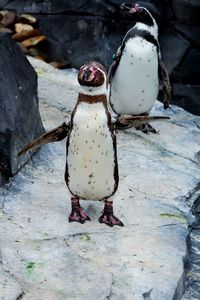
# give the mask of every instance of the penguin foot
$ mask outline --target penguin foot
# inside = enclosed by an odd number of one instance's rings
[[[79,203],[79,199],[71,197],[73,198],[71,199],[72,205],[72,209],[71,213],[69,217],[69,222],[78,222],[82,224],[87,220],[89,221],[91,220],[87,215],[83,209],[80,205]]]
[[[104,210],[100,218],[99,217],[99,222],[102,223],[104,223],[111,227],[115,226],[113,225],[124,226],[122,222],[116,217],[114,216],[113,211],[113,202],[111,201],[107,201],[106,199],[105,203]]]
[[[69,222],[78,222],[82,224],[87,220],[89,221],[91,220],[86,214],[81,206],[80,207],[76,209],[72,209],[72,211],[69,217]]]
[[[148,123],[143,123],[138,126],[135,126],[136,130],[140,130],[144,133],[146,134],[151,133],[155,133],[153,134],[159,133]]]
[[[105,213],[105,211],[99,219],[99,220],[100,223],[104,223],[111,227],[115,226],[113,225],[124,226],[124,224],[116,217],[111,213]]]
[[[129,124],[125,124],[121,123],[118,119],[115,123],[115,129],[117,130],[121,130],[128,129],[132,126]]]

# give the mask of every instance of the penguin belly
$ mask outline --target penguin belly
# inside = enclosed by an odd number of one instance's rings
[[[137,115],[149,112],[154,104],[157,98],[159,86],[158,69],[158,60],[157,49],[155,45],[139,37],[135,37],[128,40],[122,54],[121,59],[112,81],[111,85],[110,102],[113,109],[117,114],[126,114]]]
[[[77,108],[72,121],[73,122],[72,129],[69,135],[67,154],[67,161],[66,172],[68,175],[67,184],[69,189],[72,194],[80,198],[90,200],[101,200],[110,196],[115,192],[117,184],[116,173],[118,177],[116,153],[115,137],[108,127],[108,119],[105,108],[102,103],[89,104],[85,102],[81,102],[77,107]]]

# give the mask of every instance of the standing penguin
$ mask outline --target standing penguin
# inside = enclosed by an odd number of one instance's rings
[[[110,114],[107,107],[106,72],[103,66],[98,63],[94,62],[82,66],[79,71],[78,80],[81,87],[77,103],[73,111],[71,118],[71,126],[67,142],[67,157],[65,179],[68,187],[72,195],[71,201],[72,205],[72,211],[69,217],[69,222],[77,221],[82,223],[90,218],[85,213],[79,203],[79,199],[96,200],[104,201],[105,203],[103,214],[99,219],[99,223],[105,223],[110,226],[116,225],[123,226],[122,222],[113,215],[113,205],[112,198],[118,187],[118,169],[116,147],[116,138],[112,123]]]
[[[62,125],[49,132],[44,134],[32,143],[26,146],[19,154],[20,155],[33,148],[50,142],[59,141],[63,139],[67,136],[65,181],[71,194],[71,202],[72,210],[69,218],[69,222],[78,222],[83,223],[87,220],[90,220],[79,203],[80,198],[83,199],[104,201],[105,204],[103,212],[99,220],[100,223],[105,223],[111,227],[115,225],[123,226],[123,224],[113,213],[113,197],[118,187],[118,168],[116,146],[116,137],[107,104],[106,71],[102,65],[96,62],[92,62],[82,66],[79,71],[78,78],[79,85],[80,90],[77,102],[71,116],[71,121],[67,124]]]
[[[121,45],[118,49],[113,62],[110,68],[108,76],[108,81],[110,84],[110,91],[109,100],[112,108],[117,115],[131,115],[135,116],[140,115],[148,115],[157,98],[159,89],[159,79],[163,85],[163,96],[164,108],[168,108],[171,89],[168,74],[161,60],[160,49],[158,39],[158,27],[155,20],[147,9],[138,5],[122,4],[121,8],[127,11],[133,18],[136,23],[126,34]],[[140,129],[145,133],[152,132],[156,133],[155,129],[151,127],[148,123],[144,123],[135,128]],[[118,120],[118,126],[122,125]]]
[[[102,65],[96,62],[91,62],[81,67],[78,74],[79,89],[79,93],[77,102],[71,116],[71,121],[62,125],[43,135],[22,149],[18,155],[20,155],[36,147],[52,142],[59,141],[67,137],[65,181],[71,194],[71,202],[72,210],[69,218],[69,222],[78,222],[83,223],[90,219],[86,214],[80,204],[79,200],[82,199],[104,201],[105,204],[103,212],[99,219],[99,223],[104,223],[112,227],[115,225],[123,226],[123,224],[113,213],[113,197],[118,187],[119,176],[118,175],[118,167],[116,146],[115,123],[113,123],[107,105],[106,70]],[[130,117],[120,117],[121,123],[130,126],[147,120],[168,119],[168,117],[152,117],[144,116]]]

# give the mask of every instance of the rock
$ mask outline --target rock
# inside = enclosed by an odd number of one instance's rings
[[[198,0],[174,0],[172,1],[173,5],[173,11],[174,9],[176,19],[180,22],[192,25],[200,25],[200,17],[199,19],[200,11],[200,1]]]
[[[4,269],[2,264],[0,261],[0,295],[2,300],[18,299],[23,293],[21,288],[17,282],[11,275],[11,274]]]
[[[26,31],[30,32],[28,31],[33,31],[34,28],[30,25],[21,23],[15,23],[15,29],[16,33],[26,32]]]
[[[29,14],[23,14],[19,16],[18,19],[19,23],[32,24],[33,24],[37,23],[37,19],[31,15]]]
[[[11,11],[5,10],[4,11],[0,11],[0,15],[2,16],[0,23],[2,25],[6,27],[10,25],[14,22],[16,17],[16,13]]]
[[[69,223],[67,219],[70,212],[70,195],[63,179],[66,155],[65,141],[44,146],[6,188],[2,189],[0,217],[0,246],[3,263],[16,279],[24,292],[24,300],[47,299],[114,299],[141,300],[148,297],[161,300],[180,299],[184,291],[184,279],[188,273],[182,261],[194,257],[195,247],[187,249],[186,242],[189,232],[188,227],[194,220],[191,210],[195,201],[200,178],[199,167],[195,158],[199,150],[200,118],[191,114],[176,106],[172,105],[170,109],[164,111],[161,103],[157,102],[151,114],[162,114],[171,116],[170,121],[155,122],[154,126],[160,133],[145,135],[133,129],[117,132],[120,184],[114,200],[115,213],[125,224],[125,228],[110,228],[98,223],[98,217],[102,209],[102,203],[83,200],[82,204],[92,221],[85,224]],[[49,130],[69,119],[71,111],[75,104],[78,89],[75,70],[58,70],[42,62],[29,58],[39,75],[39,93],[41,113],[46,129]],[[196,283],[189,299],[199,292],[197,273],[193,279]]]
[[[174,70],[171,77],[172,79],[172,81],[177,82],[185,83],[189,84],[200,85],[200,70],[198,62],[200,61],[200,49],[195,48],[191,48],[187,53],[183,60]]]
[[[188,40],[194,45],[198,47],[200,47],[200,32],[199,27],[191,26],[190,25],[178,24],[176,22],[175,27],[175,29],[180,33]]]
[[[169,73],[170,74],[173,70],[182,60],[187,50],[189,49],[190,43],[172,28],[166,27],[163,31],[161,36],[160,37],[160,43],[161,49],[162,59],[164,62]]]
[[[178,84],[173,84],[173,96],[172,103],[182,107],[188,111],[194,113],[192,114],[200,115],[200,107],[199,103],[200,93],[200,85],[179,84],[177,83]]]
[[[16,41],[20,42],[28,38],[30,38],[40,35],[40,34],[39,30],[35,29],[31,31],[23,31],[19,33],[14,33],[16,34],[12,35],[12,38]]]
[[[69,62],[71,66],[78,68],[86,61],[93,59],[95,59],[101,62],[108,67],[111,63],[113,54],[118,47],[126,31],[130,28],[129,24],[124,23],[125,30],[120,22],[118,24],[113,20],[108,18],[106,27],[103,19],[95,16],[91,16],[83,18],[82,16],[72,16],[68,15],[56,16],[50,15],[48,19],[38,16],[39,24],[39,29],[47,38],[47,42],[38,47],[40,50],[48,55],[49,61],[63,59]],[[70,30],[66,32],[66,28],[70,28]],[[104,51],[102,51],[102,45],[104,45]],[[57,29],[59,26],[59,33]],[[57,24],[56,28],[54,24]],[[84,52],[83,49],[87,49]]]
[[[44,131],[38,108],[37,87],[37,76],[34,70],[20,49],[12,39],[9,34],[0,34],[0,66],[1,64],[0,75],[1,79],[0,86],[0,116],[1,114],[0,123],[0,172],[2,177],[7,178],[14,175],[26,161],[30,158],[30,154],[23,158],[18,158],[17,154],[23,147],[29,141],[41,134]]]
[[[0,32],[2,33],[7,32],[8,33],[12,33],[13,31],[11,29],[1,26],[0,27]]]
[[[45,40],[46,40],[46,37],[43,35],[40,35],[30,38],[27,39],[22,42],[22,45],[25,47],[29,48],[36,45]]]

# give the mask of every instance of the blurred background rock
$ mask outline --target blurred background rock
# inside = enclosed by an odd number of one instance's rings
[[[0,13],[1,24],[0,31],[9,31],[15,40],[20,43],[21,47],[25,53],[44,60],[59,68],[73,67],[78,68],[86,61],[92,59],[96,59],[108,67],[112,61],[112,56],[119,45],[125,33],[130,27],[134,25],[130,18],[122,11],[118,7],[124,1],[120,0],[47,0],[43,1],[23,0],[0,0],[0,9],[4,11],[7,10],[17,13],[5,18],[5,12]],[[159,25],[160,31],[160,41],[163,60],[170,74],[173,90],[173,103],[183,107],[190,112],[194,114],[200,114],[200,70],[199,66],[200,60],[200,0],[148,0],[136,2],[147,7],[155,17]],[[32,14],[29,16],[21,16],[21,14]],[[24,31],[30,32],[24,35]],[[131,3],[136,1],[125,1]]]

